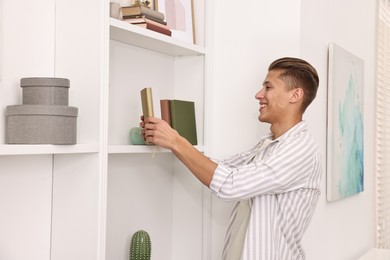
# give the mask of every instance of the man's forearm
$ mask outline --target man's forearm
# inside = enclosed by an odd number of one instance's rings
[[[195,148],[183,137],[179,136],[176,141],[172,148],[172,151],[183,164],[206,186],[209,187],[212,179],[213,174],[218,165],[200,152]]]

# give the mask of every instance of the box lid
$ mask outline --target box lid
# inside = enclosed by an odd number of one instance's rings
[[[20,86],[22,87],[37,86],[58,87],[65,87],[69,88],[70,84],[70,83],[69,79],[64,78],[38,77],[29,77],[27,78],[21,78],[20,82]]]
[[[12,106],[7,106],[6,111],[6,116],[19,115],[52,115],[65,116],[76,117],[78,114],[78,109],[77,107],[65,106],[58,106],[38,105],[10,105]]]

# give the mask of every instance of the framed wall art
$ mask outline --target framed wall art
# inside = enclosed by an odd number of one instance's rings
[[[193,6],[193,0],[154,0],[154,9],[165,14],[166,21],[172,32],[172,37],[178,39],[191,43],[196,44],[195,38]]]
[[[328,201],[335,201],[364,191],[364,125],[363,121],[364,61],[358,57],[334,43],[329,43],[329,50],[328,77],[328,98],[327,161],[327,197]]]

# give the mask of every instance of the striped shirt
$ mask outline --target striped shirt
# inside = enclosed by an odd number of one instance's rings
[[[271,139],[273,135],[270,134],[262,138],[256,146],[248,151],[218,162],[218,166],[214,173],[210,186],[211,191],[219,198],[235,202],[233,208],[226,236],[223,259],[227,258],[225,250],[231,240],[231,229],[238,210],[240,201],[248,200],[251,211],[242,251],[242,260],[302,260],[306,258],[301,245],[301,239],[310,221],[320,194],[320,183],[322,170],[318,148],[308,130],[306,122],[302,121],[278,138],[272,141],[266,149],[259,150],[265,139]]]

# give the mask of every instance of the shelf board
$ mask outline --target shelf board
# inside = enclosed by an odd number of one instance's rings
[[[109,145],[108,149],[108,153],[111,154],[130,154],[145,153],[149,153],[153,154],[154,153],[168,153],[172,152],[168,150],[163,148],[150,145]],[[199,151],[203,152],[203,146],[195,146]]]
[[[150,145],[109,145],[108,149],[108,153],[111,154],[124,154],[129,153],[127,154],[136,153],[166,153],[171,152],[168,150],[163,148]]]
[[[34,145],[27,144],[25,145],[13,144],[5,145],[0,145],[0,155],[29,155],[52,154],[71,154],[94,153],[99,153],[100,149],[98,144],[87,144],[65,145],[51,145],[47,144],[39,145],[32,144]]]
[[[24,145],[14,144],[5,144],[0,146],[0,156],[9,155],[32,155],[55,154],[73,154],[92,153],[96,153],[100,152],[100,148],[98,144],[87,144],[65,145],[53,145],[45,144],[41,145],[29,144]],[[170,153],[170,151],[166,149],[160,147],[144,145],[108,145],[108,154],[128,154],[151,153],[149,154],[158,153]],[[199,151],[203,152],[203,146],[195,146]]]
[[[375,248],[373,249],[372,249],[360,258],[357,260],[385,260],[390,258],[390,250],[388,249],[379,249]]]
[[[110,39],[139,47],[150,50],[169,55],[174,56],[190,56],[205,55],[205,48],[179,40],[160,33],[156,32],[128,23],[122,21],[114,18],[110,18]]]

